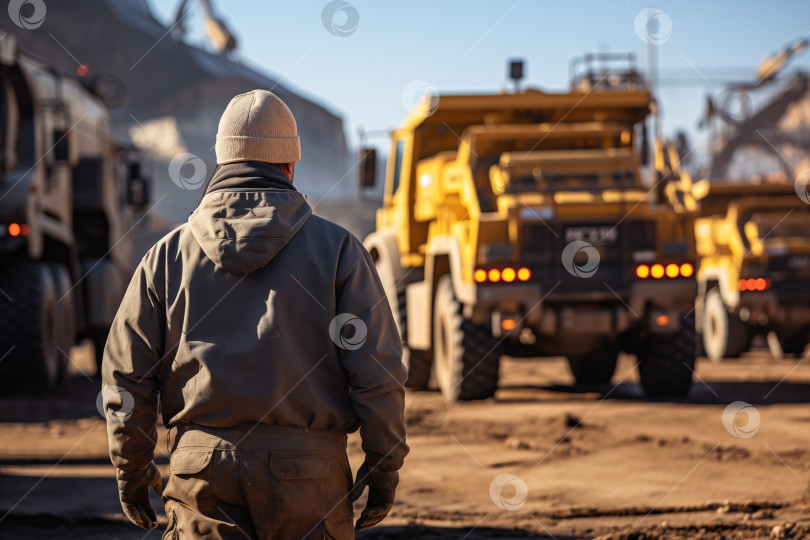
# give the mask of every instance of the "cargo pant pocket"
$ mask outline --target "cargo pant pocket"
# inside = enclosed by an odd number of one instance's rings
[[[328,481],[332,473],[333,457],[329,454],[321,452],[293,451],[273,451],[270,453],[269,468],[273,479],[271,504],[275,515],[282,520],[304,520],[316,522],[325,518],[329,511],[328,502]]]
[[[170,476],[169,481],[164,491],[164,500],[171,500],[179,502],[190,509],[204,513],[211,511],[214,504],[214,500],[210,493],[209,484],[211,474],[213,449],[207,448],[181,448],[174,449],[170,457]]]
[[[200,475],[210,464],[213,453],[213,449],[203,448],[178,448],[171,454],[170,461],[170,470],[173,475]]]

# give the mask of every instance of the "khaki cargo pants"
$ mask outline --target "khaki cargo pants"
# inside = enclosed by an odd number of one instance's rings
[[[338,432],[250,424],[233,428],[215,428],[193,425],[172,429],[171,439],[170,478],[162,496],[169,523],[162,539],[323,539],[353,539],[353,510],[347,495],[353,481],[346,451],[346,435]]]

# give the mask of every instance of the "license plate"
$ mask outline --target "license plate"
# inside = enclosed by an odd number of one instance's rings
[[[568,243],[575,241],[583,241],[595,246],[615,244],[618,240],[618,228],[608,225],[602,225],[600,226],[587,226],[567,227],[565,230],[565,241]]]

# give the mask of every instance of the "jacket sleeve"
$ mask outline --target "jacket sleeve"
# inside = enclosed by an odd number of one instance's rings
[[[399,470],[409,450],[405,440],[404,404],[406,369],[402,361],[402,343],[381,283],[372,259],[359,242],[352,237],[352,247],[340,259],[349,261],[347,266],[339,276],[337,285],[337,312],[335,321],[339,323],[332,331],[341,332],[340,326],[352,326],[350,339],[345,340],[345,346],[338,345],[342,366],[349,373],[350,397],[359,419],[363,450],[370,465],[386,470]],[[333,340],[340,344],[340,335],[333,335]]]
[[[156,428],[160,387],[159,374],[159,365],[163,352],[165,333],[165,313],[158,294],[150,280],[145,258],[135,271],[112,325],[106,345],[102,365],[102,389],[107,426],[110,457],[116,469],[131,470],[143,468],[153,459],[157,438]]]

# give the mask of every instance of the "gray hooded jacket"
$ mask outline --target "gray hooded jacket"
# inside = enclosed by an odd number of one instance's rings
[[[226,428],[247,422],[349,432],[359,429],[367,459],[389,469],[399,469],[407,452],[403,414],[406,371],[401,360],[401,342],[374,264],[360,242],[344,229],[313,214],[307,202],[276,166],[251,162],[227,164],[216,172],[200,204],[187,221],[163,238],[145,255],[135,272],[113,324],[105,349],[102,372],[106,401],[110,455],[116,468],[128,470],[144,467],[154,456],[158,399],[165,426],[189,423]]]

